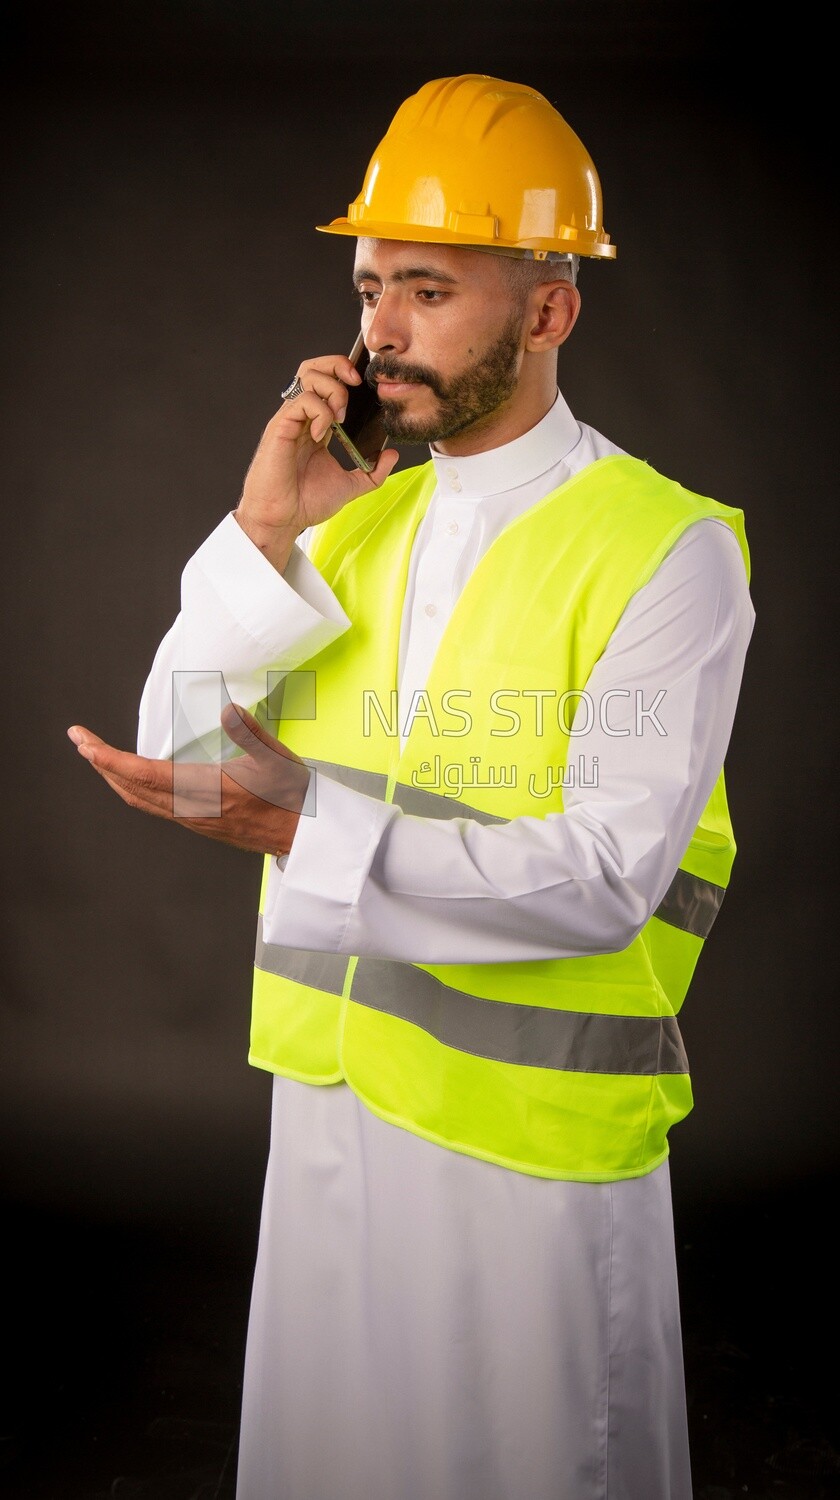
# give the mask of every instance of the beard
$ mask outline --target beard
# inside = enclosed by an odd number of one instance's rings
[[[383,399],[380,404],[387,437],[391,441],[422,444],[440,441],[453,437],[493,414],[513,393],[517,384],[520,347],[521,317],[514,315],[506,323],[495,342],[475,364],[446,381],[431,367],[406,363],[388,354],[372,357],[364,377],[373,386],[378,378],[409,381],[428,386],[438,400],[437,411],[423,419],[407,416],[403,401]]]

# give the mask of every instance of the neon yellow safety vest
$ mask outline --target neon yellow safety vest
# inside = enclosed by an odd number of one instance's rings
[[[260,917],[255,968],[250,1062],[310,1084],[346,1083],[380,1117],[448,1148],[544,1177],[600,1181],[645,1174],[667,1156],[667,1132],[692,1106],[691,1086],[676,1017],[729,878],[735,849],[722,772],[671,886],[642,931],[623,951],[569,959],[496,963],[420,964],[307,952],[264,942]],[[585,741],[568,733],[582,692],[628,602],[688,525],[704,517],[720,518],[736,532],[750,573],[742,512],[689,492],[636,459],[610,456],[587,467],[508,526],[479,561],[454,607],[402,753],[395,709],[399,635],[412,541],[435,487],[432,464],[400,473],[317,529],[311,555],[353,624],[315,659],[316,717],[298,719],[290,702],[274,708],[279,737],[326,775],[427,818],[467,817],[488,825],[563,811],[563,786],[576,772],[591,782],[596,768],[585,764]],[[260,913],[271,861],[266,859]]]

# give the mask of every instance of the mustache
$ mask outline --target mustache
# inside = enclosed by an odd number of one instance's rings
[[[427,385],[438,398],[444,399],[446,395],[446,388],[436,371],[429,367],[402,362],[388,354],[372,357],[365,372],[365,381],[375,388],[378,379],[408,382]]]

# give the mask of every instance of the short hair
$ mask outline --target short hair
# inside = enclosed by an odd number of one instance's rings
[[[575,255],[551,257],[538,260],[529,256],[504,257],[502,263],[504,280],[513,293],[524,299],[534,287],[546,283],[561,280],[569,281],[574,286],[577,282],[579,257]]]
[[[580,257],[572,253],[548,252],[544,259],[537,259],[530,251],[511,248],[501,248],[478,245],[467,247],[492,256],[499,262],[504,283],[515,299],[523,305],[533,288],[552,281],[565,280],[576,286]]]

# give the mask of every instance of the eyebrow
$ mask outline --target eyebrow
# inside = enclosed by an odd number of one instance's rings
[[[433,267],[417,266],[394,272],[390,279],[397,283],[403,283],[415,280],[433,280],[443,283],[453,285],[457,284],[457,277]],[[363,267],[354,272],[353,283],[356,289],[362,281],[373,281],[383,286],[382,277],[371,269]]]

